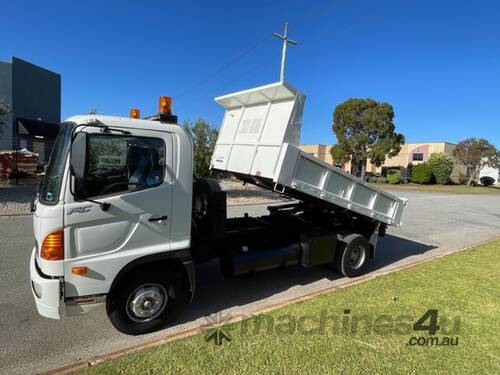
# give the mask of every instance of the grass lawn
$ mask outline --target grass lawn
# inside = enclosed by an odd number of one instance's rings
[[[440,192],[446,193],[469,194],[500,194],[500,186],[492,186],[488,187],[480,186],[454,185],[439,185],[435,184],[429,185],[415,184],[411,183],[405,184],[395,184],[395,185],[384,183],[374,184],[376,186],[385,189],[392,190],[390,189],[413,191]]]
[[[471,249],[365,282],[283,307],[222,328],[232,339],[219,346],[206,341],[207,332],[134,353],[87,368],[82,372],[90,374],[170,374],[213,373],[246,374],[313,374],[334,373],[357,374],[436,374],[445,373],[468,374],[500,374],[500,239]],[[412,325],[429,309],[438,309],[437,322],[439,328],[434,337],[425,330],[415,331]],[[413,342],[425,343],[428,338],[436,337],[439,343],[445,343],[446,339],[458,340],[457,345],[409,345],[414,336]],[[429,326],[429,318],[422,325]]]

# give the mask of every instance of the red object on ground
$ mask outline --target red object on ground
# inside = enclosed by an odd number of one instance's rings
[[[25,149],[17,151],[11,150],[0,151],[0,177],[6,178],[10,178],[14,177],[17,171],[17,174],[34,175],[36,174],[38,163],[38,154],[37,154]]]

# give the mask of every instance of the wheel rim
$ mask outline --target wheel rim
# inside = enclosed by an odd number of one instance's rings
[[[363,245],[358,245],[354,247],[350,253],[349,260],[350,267],[354,270],[356,270],[360,268],[364,263],[366,258],[366,251]]]
[[[165,309],[168,299],[168,295],[166,289],[160,284],[153,283],[151,284],[144,284],[135,289],[128,298],[126,306],[126,312],[130,319],[137,322],[147,322],[152,320],[159,316]]]

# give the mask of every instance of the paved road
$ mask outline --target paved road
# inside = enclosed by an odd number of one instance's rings
[[[31,217],[0,218],[0,333],[0,373],[33,373],[61,366],[82,358],[87,358],[122,348],[205,322],[203,316],[220,311],[236,314],[259,307],[277,303],[291,297],[339,284],[344,280],[324,266],[308,270],[295,266],[278,272],[261,273],[249,278],[226,280],[219,274],[217,264],[207,264],[199,268],[197,295],[192,306],[177,313],[175,325],[161,332],[140,337],[125,336],[115,331],[108,321],[103,308],[97,309],[84,316],[67,318],[61,321],[55,321],[42,318],[37,315],[29,287],[28,261],[33,242]],[[410,198],[410,203],[404,215],[404,224],[402,228],[389,230],[387,236],[380,241],[377,258],[370,266],[372,272],[381,272],[419,258],[430,257],[481,241],[500,236],[500,195],[458,195],[452,194],[403,192],[397,194]],[[265,209],[259,206],[231,207],[230,213],[241,216],[244,212],[257,215]]]

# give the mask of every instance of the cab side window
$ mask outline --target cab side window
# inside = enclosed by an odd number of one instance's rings
[[[160,185],[164,181],[165,171],[165,142],[161,139],[145,137],[99,134],[90,134],[88,144],[88,158],[85,179],[75,181],[75,191],[78,196],[89,198],[125,192],[135,191],[149,188]]]

